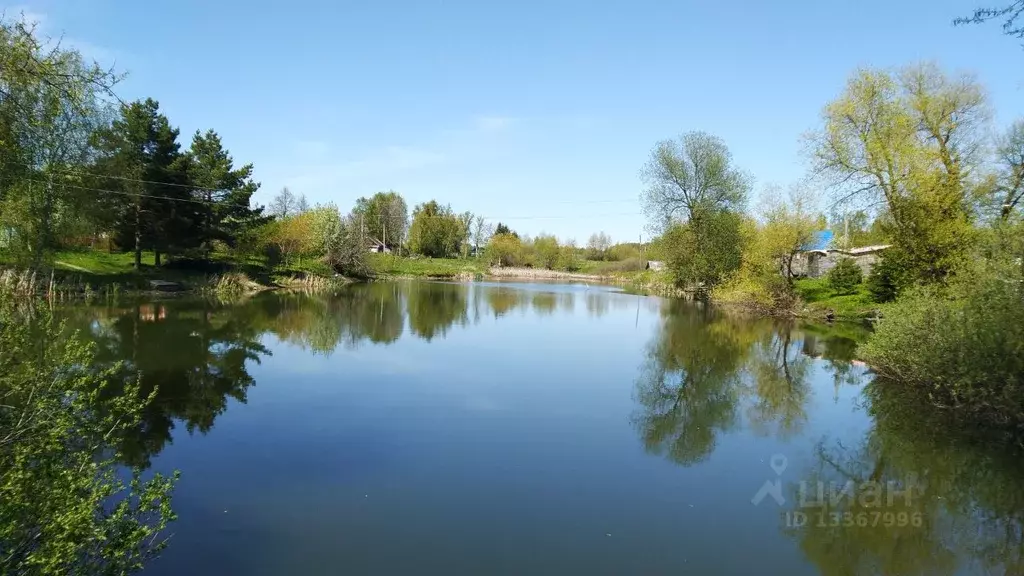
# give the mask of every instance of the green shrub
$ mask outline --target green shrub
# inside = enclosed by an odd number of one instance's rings
[[[160,533],[174,517],[169,498],[177,476],[168,477],[156,474],[148,481],[142,478],[142,469],[122,466],[115,446],[120,436],[138,429],[155,395],[141,396],[137,379],[123,380],[120,364],[107,369],[98,368],[96,350],[77,334],[68,335],[44,306],[16,309],[9,293],[0,295],[0,495],[0,574],[76,575],[125,574],[141,569],[145,561],[159,553],[166,544]]]
[[[863,277],[862,271],[854,259],[850,258],[842,258],[837,263],[828,273],[827,277],[830,288],[837,294],[850,294],[856,291],[857,287],[861,284]]]
[[[1024,273],[1020,264],[1011,259],[998,263],[983,261],[969,270],[962,270],[946,289],[935,286],[909,289],[894,303],[887,306],[875,332],[861,348],[860,353],[878,374],[897,385],[907,386],[935,405],[968,414],[973,421],[999,426],[1011,426],[1020,431],[1024,423]]]
[[[899,294],[910,282],[906,266],[895,249],[889,249],[873,267],[867,279],[867,287],[874,301],[882,303],[890,302],[896,299]]]

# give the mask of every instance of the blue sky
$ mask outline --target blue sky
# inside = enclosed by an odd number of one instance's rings
[[[411,205],[431,198],[502,221],[525,233],[549,232],[583,243],[591,233],[603,229],[616,240],[634,240],[643,230],[638,172],[655,142],[691,130],[706,130],[725,139],[736,160],[759,184],[792,182],[806,172],[799,136],[818,125],[821,107],[840,93],[848,76],[857,66],[892,66],[932,59],[948,70],[971,70],[989,89],[997,127],[1024,115],[1024,49],[993,25],[953,28],[950,20],[989,0],[685,1],[523,0],[499,3],[470,0],[223,2],[208,0],[145,2],[122,0],[29,0],[0,6],[9,14],[23,11],[38,19],[45,34],[60,35],[90,56],[130,73],[118,90],[124,99],[155,97],[187,140],[196,129],[216,128],[238,162],[254,162],[263,203],[284,185],[316,202],[333,201],[346,210],[358,196],[395,188]]]

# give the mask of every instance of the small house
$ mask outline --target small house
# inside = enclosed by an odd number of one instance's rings
[[[648,261],[644,269],[659,271],[665,269],[665,263],[662,261]]]
[[[846,249],[832,248],[832,231],[823,231],[818,233],[814,241],[805,246],[803,250],[795,256],[792,269],[794,275],[815,278],[825,276],[842,258],[852,258],[862,270],[865,276],[869,274],[874,265],[880,258],[882,252],[890,245],[877,245]]]
[[[373,253],[391,253],[390,249],[382,242],[376,239],[370,239],[367,244],[367,248],[368,252]]]

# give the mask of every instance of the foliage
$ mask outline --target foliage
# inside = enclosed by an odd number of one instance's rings
[[[369,275],[370,269],[367,257],[368,253],[357,229],[354,214],[342,219],[336,207],[332,205],[327,205],[314,210],[316,236],[323,247],[324,259],[333,270],[345,276],[363,278]]]
[[[368,264],[372,272],[379,275],[443,278],[450,278],[462,275],[474,275],[485,273],[487,269],[485,263],[479,260],[447,259],[408,257],[402,257],[392,254],[372,253],[367,255]]]
[[[90,217],[98,213],[90,208],[91,194],[85,194],[82,176],[71,172],[91,157],[90,136],[104,122],[104,111],[112,100],[112,89],[121,77],[86,61],[78,51],[59,44],[55,46],[37,36],[34,24],[24,21],[6,21],[0,13],[0,159],[0,229],[5,230],[7,248],[22,264],[37,266],[66,238],[91,227]]]
[[[533,248],[538,260],[538,265],[548,269],[554,269],[558,266],[561,255],[561,250],[557,238],[552,235],[540,234],[533,242]]]
[[[94,172],[101,174],[99,187],[110,187],[119,193],[102,197],[118,245],[134,250],[137,269],[140,264],[141,252],[145,249],[154,250],[159,264],[159,253],[179,252],[199,244],[198,225],[202,217],[198,204],[192,203],[188,183],[187,162],[179,151],[178,131],[159,110],[159,104],[152,98],[123,105],[118,118],[109,126],[98,131],[94,138],[101,154]]]
[[[285,218],[299,215],[309,209],[308,203],[304,195],[297,196],[286,186],[274,196],[270,204],[269,209],[269,213],[279,218]]]
[[[899,71],[860,70],[850,79],[843,95],[824,108],[825,127],[810,137],[815,172],[830,178],[839,203],[882,204],[886,215],[884,231],[905,256],[905,263],[913,278],[928,282],[943,281],[965,258],[973,242],[972,205],[981,183],[976,176],[989,112],[982,88],[969,76],[950,77],[932,65],[909,66]]]
[[[519,234],[513,231],[506,225],[498,221],[493,233],[495,235],[502,234],[511,235],[519,239]]]
[[[1024,38],[1024,26],[1018,22],[1024,15],[1024,0],[1012,0],[1009,4],[997,7],[980,8],[975,10],[972,15],[958,18],[953,22],[958,25],[980,23],[996,19],[1001,20],[1003,33],[1011,37]]]
[[[875,301],[881,303],[892,302],[906,288],[913,283],[913,279],[909,277],[908,271],[901,253],[898,248],[888,248],[874,265],[868,276],[866,284],[869,291]]]
[[[30,322],[14,310],[9,297],[0,299],[0,487],[4,496],[0,506],[0,572],[15,574],[121,574],[136,571],[165,546],[160,534],[174,517],[169,496],[176,479],[157,475],[144,482],[140,468],[133,468],[127,484],[120,473],[111,441],[135,429],[155,396],[138,396],[139,382],[119,380],[120,366],[104,370],[96,369],[96,351],[75,335],[64,337],[61,325],[44,310]]]
[[[678,286],[695,289],[700,297],[705,298],[710,295],[712,289],[740,267],[745,240],[741,231],[741,217],[731,212],[719,211],[704,214],[701,218],[686,223],[673,225],[663,236],[669,255],[667,265]]]
[[[666,231],[674,222],[695,220],[703,214],[724,211],[742,211],[749,192],[749,178],[732,165],[732,157],[725,143],[720,139],[704,132],[690,132],[682,135],[678,141],[665,140],[657,143],[641,173],[648,186],[641,199],[651,228],[659,232]]]
[[[1019,431],[1024,429],[1024,273],[1021,263],[1011,256],[976,262],[953,278],[948,287],[931,286],[912,288],[884,310],[884,316],[860,353],[878,373],[893,382],[918,392],[937,407],[970,416],[975,422],[1000,427],[1011,427]]]
[[[252,195],[258,190],[260,184],[252,180],[253,164],[247,164],[236,169],[230,153],[225,149],[218,134],[211,129],[204,134],[198,131],[194,134],[190,149],[185,158],[189,184],[195,187],[194,198],[203,203],[198,220],[200,239],[207,255],[211,252],[213,242],[218,241],[233,247],[253,229],[266,222],[262,207],[252,208],[250,204]]]
[[[413,212],[412,222],[409,232],[409,247],[415,253],[432,257],[451,257],[459,254],[461,245],[466,239],[467,231],[462,221],[455,215],[450,206],[442,206],[436,201],[432,200],[416,206]]]
[[[576,246],[575,240],[570,239],[560,247],[556,267],[567,272],[575,272],[581,269],[581,261],[578,248]]]
[[[769,188],[763,196],[760,211],[763,215],[764,223],[758,230],[754,241],[751,245],[754,257],[764,259],[759,264],[763,273],[782,275],[791,286],[795,274],[793,265],[798,253],[813,242],[820,227],[819,217],[813,211],[813,199],[809,190],[800,186],[794,186],[789,189],[788,197],[784,197],[778,188]]]
[[[832,231],[837,248],[847,249],[888,243],[883,229],[884,219],[879,217],[872,219],[867,210],[860,209],[847,213],[835,213],[828,222],[828,229]]]
[[[835,266],[828,272],[827,277],[830,288],[837,294],[850,294],[856,291],[858,286],[863,282],[863,273],[860,267],[853,258],[845,257],[838,260]]]
[[[996,152],[999,169],[997,184],[994,191],[998,202],[998,213],[1002,219],[1009,219],[1014,210],[1024,198],[1024,120],[1017,120],[1008,130],[998,143]]]
[[[503,233],[501,234],[496,234],[491,238],[486,251],[488,261],[499,266],[514,266],[521,265],[523,258],[523,249],[521,241],[516,235]]]
[[[361,197],[357,200],[352,212],[353,217],[361,224],[364,234],[383,243],[390,249],[395,249],[401,245],[401,240],[405,237],[408,226],[408,209],[404,198],[394,190],[386,192],[378,192],[369,198]]]
[[[483,216],[477,215],[474,219],[472,224],[473,234],[473,245],[476,251],[476,256],[480,256],[484,246],[488,242],[494,231],[491,226],[487,224]]]
[[[608,251],[611,246],[611,237],[602,231],[592,234],[589,238],[587,244],[587,258],[593,260],[605,260],[609,256]]]

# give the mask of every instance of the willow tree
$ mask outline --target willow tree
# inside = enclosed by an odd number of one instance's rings
[[[677,284],[697,290],[698,295],[708,295],[713,287],[738,269],[741,263],[742,246],[740,230],[741,217],[750,189],[750,179],[733,164],[730,152],[722,140],[704,132],[691,132],[682,135],[678,141],[667,140],[657,143],[640,175],[648,186],[642,196],[643,207],[651,230],[664,234],[668,264]]]
[[[887,215],[886,232],[894,243],[894,252],[919,281],[943,280],[965,257],[974,236],[972,217],[974,196],[982,179],[978,172],[989,110],[983,89],[971,76],[949,76],[932,64],[924,64],[896,70],[859,70],[851,77],[843,94],[823,110],[824,127],[810,135],[811,157],[816,173],[826,178],[835,195],[835,203],[883,209]]]
[[[664,228],[675,220],[692,222],[705,213],[719,210],[742,211],[750,189],[749,180],[744,173],[733,165],[731,154],[724,142],[719,138],[704,132],[691,132],[681,135],[678,141],[667,140],[656,143],[648,162],[641,171],[641,176],[648,186],[642,197],[644,211],[654,228]]]
[[[120,78],[111,71],[86,61],[79,52],[58,44],[54,45],[38,36],[34,25],[24,21],[9,22],[0,19],[0,159],[0,227],[7,228],[9,245],[16,255],[35,267],[55,247],[61,234],[68,235],[83,218],[82,201],[87,199],[77,170],[91,158],[90,136],[105,120],[105,112],[113,98],[111,90]]]

